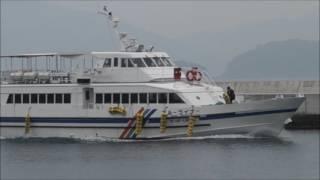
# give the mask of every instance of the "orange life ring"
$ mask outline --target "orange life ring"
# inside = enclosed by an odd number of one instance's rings
[[[189,70],[188,72],[187,70],[186,77],[188,81],[193,81],[193,75],[191,70]]]
[[[187,70],[186,77],[188,81],[200,81],[202,78],[202,73],[198,71],[190,70],[188,72]]]
[[[199,81],[202,79],[202,73],[198,71],[196,76],[196,80]]]

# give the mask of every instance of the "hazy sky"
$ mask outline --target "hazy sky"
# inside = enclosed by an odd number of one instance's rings
[[[106,3],[112,10],[115,16],[119,16],[123,23],[123,30],[127,32],[133,31],[146,45],[155,44],[157,49],[165,50],[179,60],[191,61],[204,65],[215,75],[222,73],[228,62],[237,55],[264,43],[271,41],[294,39],[319,40],[319,1],[230,1],[226,2],[220,1],[155,1],[151,2],[137,1],[104,2],[100,1],[89,2],[69,1],[23,1],[7,0],[1,2],[1,48],[2,54],[10,54],[27,52],[84,51],[105,51],[114,49],[114,39],[110,34],[104,18],[96,14]]]

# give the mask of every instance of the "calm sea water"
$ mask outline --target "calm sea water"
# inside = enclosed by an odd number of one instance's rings
[[[319,179],[319,139],[320,131],[283,131],[279,138],[254,138],[234,135],[224,136],[215,136],[207,138],[175,139],[170,140],[154,141],[129,142],[58,139],[17,139],[11,140],[7,139],[1,140],[1,179]]]

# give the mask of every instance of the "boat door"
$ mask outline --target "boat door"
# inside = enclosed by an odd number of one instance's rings
[[[92,109],[94,104],[94,89],[92,88],[83,88],[83,107],[86,109]]]

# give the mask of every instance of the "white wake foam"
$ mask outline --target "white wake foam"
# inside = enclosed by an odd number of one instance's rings
[[[17,139],[21,140],[22,139],[29,140],[40,139],[45,141],[46,139],[50,140],[55,139],[59,139],[64,140],[62,139],[70,140],[74,140],[82,142],[95,143],[111,142],[118,143],[122,143],[143,142],[150,142],[177,141],[188,141],[193,140],[191,141],[197,140],[201,141],[202,140],[208,140],[212,139],[213,140],[215,139],[220,140],[224,139],[228,140],[237,139],[259,139],[259,137],[252,136],[248,135],[230,134],[226,135],[215,135],[207,136],[187,137],[177,137],[161,139],[120,139],[104,137],[99,136],[89,137],[75,137],[63,138],[59,137],[55,138],[51,137],[52,138],[36,138],[26,137],[8,138],[1,136],[0,135],[0,140],[12,140]]]
[[[163,139],[160,141],[180,140],[200,140],[217,139],[255,139],[259,137],[256,137],[248,135],[231,134],[227,134],[229,135],[216,135],[206,136],[190,137],[179,137]]]

